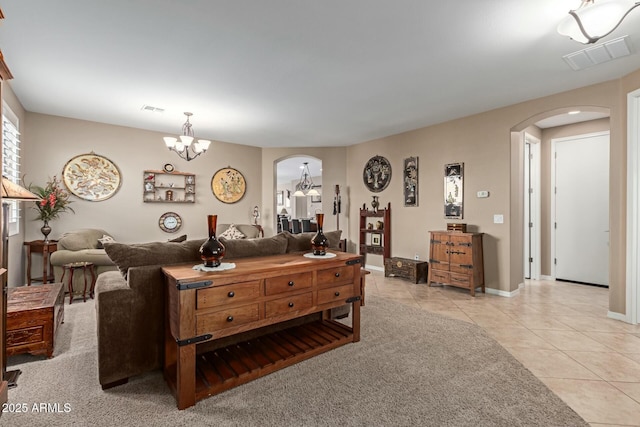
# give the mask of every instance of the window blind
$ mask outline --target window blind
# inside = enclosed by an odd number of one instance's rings
[[[2,120],[2,175],[8,178],[14,183],[19,184],[20,178],[20,134],[18,130],[18,120],[5,104],[3,110]],[[19,233],[19,222],[20,214],[19,203],[16,201],[10,201],[9,216],[8,220],[9,226],[9,234],[12,235]]]

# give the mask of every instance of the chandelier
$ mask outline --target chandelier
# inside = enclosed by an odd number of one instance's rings
[[[184,115],[188,117],[182,128],[182,134],[179,138],[171,137],[163,137],[164,141],[168,149],[175,152],[183,159],[190,161],[207,151],[212,141],[201,139],[194,141],[194,133],[189,119],[192,113],[188,112],[184,112]]]
[[[568,15],[558,25],[557,30],[560,34],[565,35],[576,41],[585,44],[591,44],[608,35],[614,31],[631,11],[640,5],[640,1],[634,2],[631,0],[599,0],[597,4],[592,0],[582,0],[582,2],[576,10],[570,10]]]
[[[314,184],[312,180],[308,165],[308,162],[304,162],[302,168],[302,172],[300,181],[295,187],[296,191],[292,194],[295,197],[314,196],[318,196],[319,192],[313,188]]]

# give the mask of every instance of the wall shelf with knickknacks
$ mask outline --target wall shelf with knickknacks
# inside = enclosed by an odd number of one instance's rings
[[[195,203],[195,175],[191,173],[179,172],[177,171],[167,172],[163,170],[145,170],[143,173],[143,201],[146,203]]]

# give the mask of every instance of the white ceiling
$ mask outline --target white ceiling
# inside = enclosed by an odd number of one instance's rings
[[[74,0],[4,0],[1,5],[6,19],[0,25],[0,47],[15,78],[9,83],[25,108],[30,111],[146,129],[179,134],[186,110],[194,113],[191,121],[197,137],[264,147],[340,146],[353,144],[620,77],[640,67],[640,9],[635,9],[608,39],[628,34],[633,47],[632,55],[575,72],[563,61],[562,56],[585,47],[556,33],[556,24],[571,9],[577,8],[581,0],[518,0],[448,1],[436,0],[189,0],[120,0],[98,1]],[[164,114],[141,111],[143,104],[165,109]]]

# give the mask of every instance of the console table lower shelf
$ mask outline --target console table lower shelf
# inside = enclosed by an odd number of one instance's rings
[[[196,374],[195,397],[198,401],[310,358],[354,341],[352,329],[340,323],[330,320],[320,320],[282,330],[234,344],[212,351],[198,354],[196,358]],[[165,368],[165,379],[174,393],[176,393],[176,376],[177,368],[175,364]]]

